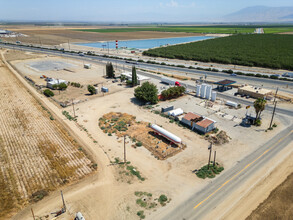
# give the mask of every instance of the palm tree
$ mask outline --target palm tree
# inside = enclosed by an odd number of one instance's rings
[[[259,98],[254,102],[254,106],[256,113],[256,120],[261,118],[260,117],[260,116],[262,112],[265,108],[266,103],[267,101],[263,98]]]

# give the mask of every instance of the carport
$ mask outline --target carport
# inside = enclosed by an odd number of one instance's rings
[[[231,89],[232,89],[232,85],[236,83],[236,81],[226,79],[221,81],[214,83],[218,85],[217,88],[218,91],[225,91]]]

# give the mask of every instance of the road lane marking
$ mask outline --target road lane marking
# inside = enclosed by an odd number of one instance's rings
[[[250,166],[253,164],[267,153],[271,150],[278,144],[290,135],[293,131],[291,130],[287,135],[282,138],[272,146],[265,151],[258,157],[253,161],[248,164],[242,169],[232,177],[224,183],[216,190],[203,200],[200,202],[195,206],[194,205],[194,209],[198,208],[200,205],[206,201],[211,197],[223,187],[228,183],[239,175]]]

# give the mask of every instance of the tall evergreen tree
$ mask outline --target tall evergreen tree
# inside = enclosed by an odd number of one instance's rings
[[[109,63],[107,63],[106,66],[106,76],[109,78],[114,78],[115,76],[114,71],[115,73],[113,66],[111,62]]]
[[[136,69],[134,65],[132,68],[132,85],[133,87],[137,85],[138,85],[137,78]]]

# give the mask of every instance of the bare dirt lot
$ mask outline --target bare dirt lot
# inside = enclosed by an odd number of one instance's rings
[[[81,147],[74,140],[46,109],[38,103],[6,67],[5,65],[1,63],[0,70],[0,79],[1,83],[0,92],[0,159],[0,206],[1,218],[12,213],[25,205],[31,201],[36,201],[43,197],[50,191],[54,190],[60,186],[81,178],[91,173],[94,168],[92,163],[79,148]]]
[[[71,27],[61,28],[57,28],[25,27],[7,27],[0,27],[2,28],[16,31],[23,34],[27,35],[27,37],[18,37],[17,40],[25,43],[36,44],[55,45],[71,42],[69,43],[86,42],[109,41],[118,40],[141,39],[156,38],[176,37],[189,36],[196,36],[201,34],[182,33],[178,33],[158,32],[147,31],[143,32],[133,32],[129,33],[125,32],[115,33],[100,33],[76,31],[72,29],[81,29],[86,27]],[[16,39],[12,38],[7,38],[6,41],[16,41]]]
[[[284,182],[277,187],[270,193],[269,197],[262,202],[246,219],[249,220],[258,220],[265,219],[269,220],[280,219],[291,219],[293,215],[293,173],[291,173]],[[291,165],[291,169],[292,171],[292,167]]]

